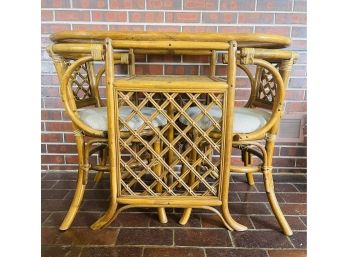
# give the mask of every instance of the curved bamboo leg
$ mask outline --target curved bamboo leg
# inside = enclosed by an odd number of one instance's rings
[[[108,225],[114,220],[117,208],[117,206],[116,197],[114,200],[110,201],[110,204],[108,209],[105,214],[101,217],[94,223],[89,227],[93,230],[97,230],[103,228]]]
[[[223,200],[222,203],[222,211],[223,217],[228,225],[233,229],[237,231],[244,231],[248,229],[247,227],[239,223],[233,219],[230,213],[228,205],[228,202]]]
[[[161,207],[159,208],[158,209],[158,213],[159,221],[162,223],[167,223],[168,221],[165,210],[166,209]],[[153,147],[155,152],[159,154],[161,153],[161,144],[160,140],[158,140],[154,142],[154,146]],[[158,164],[154,166],[154,170],[157,175],[161,175],[161,171],[162,167],[160,163],[158,163]],[[162,191],[162,186],[159,182],[156,186],[156,192],[161,193]]]
[[[242,153],[243,156],[242,157],[244,164],[244,166],[249,166],[251,163],[251,154],[245,150],[243,150]],[[255,184],[253,174],[251,173],[246,173],[246,176],[248,184],[252,186],[253,185]]]
[[[87,172],[84,168],[85,163],[85,159],[87,159],[88,157],[85,158],[84,147],[84,143],[83,136],[79,135],[76,138],[77,150],[79,162],[78,176],[77,180],[77,184],[74,196],[68,211],[62,223],[61,224],[59,229],[63,231],[69,229],[78,211],[82,201],[85,190],[86,184],[84,183],[85,179],[85,172]]]
[[[117,206],[117,189],[116,174],[116,170],[111,168],[112,166],[110,168],[110,199],[109,206],[107,210],[104,215],[100,217],[97,221],[89,227],[93,230],[97,230],[102,228],[106,226],[112,222],[116,216]]]
[[[272,210],[284,234],[290,237],[293,233],[288,223],[285,218],[283,213],[278,203],[275,193],[274,189],[274,185],[272,173],[272,161],[274,146],[274,140],[268,140],[266,144],[267,158],[264,163],[263,171],[264,179],[264,184],[266,193]]]

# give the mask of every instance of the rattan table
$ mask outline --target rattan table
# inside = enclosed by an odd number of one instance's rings
[[[290,39],[276,35],[228,33],[183,33],[84,31],[70,31],[53,34],[50,38],[55,43],[47,48],[54,62],[61,85],[61,93],[65,108],[73,123],[79,157],[79,171],[76,193],[67,215],[61,226],[62,230],[69,228],[82,200],[89,169],[97,170],[97,182],[105,171],[110,172],[110,205],[105,214],[92,225],[92,230],[107,226],[121,211],[136,207],[157,207],[161,223],[167,222],[165,208],[185,208],[183,215],[179,222],[185,225],[193,208],[202,208],[216,213],[228,229],[242,231],[248,229],[233,219],[229,210],[228,199],[230,172],[246,172],[249,184],[253,184],[252,172],[263,172],[265,188],[273,211],[285,234],[292,235],[291,230],[280,209],[275,197],[272,175],[272,158],[275,140],[283,110],[285,93],[292,65],[297,56],[294,52],[280,49],[290,45]],[[135,74],[136,54],[189,55],[209,55],[209,75],[165,75],[159,76]],[[234,131],[236,73],[237,67],[245,72],[250,81],[251,95],[244,110],[238,110],[241,114],[250,113],[266,116],[264,124],[251,131]],[[232,147],[238,148],[241,152],[244,165],[238,166],[230,164]],[[107,107],[102,107],[98,87],[106,76]],[[215,75],[218,57],[227,65],[225,79]],[[120,76],[114,72],[117,65],[128,65],[128,76]],[[100,162],[92,167],[88,158],[95,153],[100,154]],[[262,164],[252,165],[252,156],[261,158]],[[249,65],[256,65],[255,76]],[[269,112],[255,111],[258,107]],[[264,147],[259,140],[266,140]],[[95,73],[96,66],[101,68]],[[98,119],[91,120],[92,115]]]

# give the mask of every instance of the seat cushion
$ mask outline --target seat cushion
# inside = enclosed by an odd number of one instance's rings
[[[265,110],[250,108],[238,107],[234,107],[234,120],[233,127],[234,133],[250,133],[264,126],[270,118],[271,114]],[[220,123],[222,115],[222,110],[216,105],[211,107],[208,112],[213,119]],[[205,115],[199,120],[198,125],[200,127],[204,130],[206,130],[213,125],[210,119]],[[187,114],[194,120],[201,112],[200,108],[196,107],[191,107],[186,110]],[[179,119],[182,124],[189,125],[187,120],[183,115]]]
[[[97,108],[79,109],[78,113],[82,121],[92,128],[98,130],[107,131],[107,111],[106,107],[95,107]],[[139,116],[140,115],[136,115],[127,123],[134,131],[140,128],[144,122]],[[163,126],[167,124],[167,120],[162,114],[158,114],[152,121],[152,125],[155,127]],[[120,119],[124,120],[131,114],[132,110],[129,106],[122,106],[120,109]],[[141,110],[142,114],[147,117],[150,117],[156,110],[155,108],[143,107]],[[120,131],[128,131],[128,128],[123,127]]]

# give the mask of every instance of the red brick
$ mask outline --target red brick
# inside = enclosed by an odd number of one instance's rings
[[[183,9],[194,10],[217,10],[218,8],[218,0],[183,0]]]
[[[41,8],[70,8],[70,0],[41,0]]]
[[[92,20],[94,21],[98,21],[115,22],[126,22],[127,20],[127,12],[121,11],[92,11]]]
[[[291,37],[302,38],[306,38],[307,36],[307,28],[305,27],[292,27]]]
[[[41,33],[44,34],[48,34],[57,33],[55,32],[70,30],[70,25],[68,24],[41,24]]]
[[[306,250],[282,250],[275,250],[271,249],[273,250],[268,250],[268,253],[270,257],[307,257],[307,255]]]
[[[216,68],[216,75],[219,76],[226,76],[226,72],[227,66],[225,65],[217,65]],[[201,74],[204,75],[208,75],[210,71],[210,67],[207,65],[203,65],[205,66],[201,66]]]
[[[78,165],[49,165],[49,170],[54,171],[76,171],[78,169]],[[64,210],[67,210],[68,207],[64,207]],[[70,203],[70,200],[69,201]]]
[[[263,33],[274,34],[281,35],[289,37],[290,35],[290,27],[286,27],[280,26],[282,27],[276,26],[256,26],[255,28],[255,32],[258,33]]]
[[[203,248],[176,247],[172,247],[160,248],[149,247],[144,249],[144,257],[163,257],[168,256],[166,257],[173,256],[180,256],[199,257],[205,257],[204,251]],[[139,256],[141,255],[136,255]]]
[[[44,85],[57,85],[57,86],[59,85],[59,81],[57,76],[56,75],[42,74],[41,77],[41,84]]]
[[[45,10],[41,10],[41,20],[44,21],[52,21],[53,19],[53,11]]]
[[[73,131],[72,124],[71,122],[46,122],[46,131]]]
[[[300,100],[300,101],[304,100],[305,90],[288,90],[286,93],[286,95],[285,99],[288,100]]]
[[[77,164],[78,162],[78,156],[76,155],[67,155],[65,156],[66,162],[66,164]]]
[[[273,158],[273,166],[276,167],[294,167],[295,165],[295,159],[291,158]]]
[[[183,32],[217,32],[217,27],[215,26],[183,26],[182,29]]]
[[[237,21],[237,14],[235,13],[228,13],[214,12],[210,12],[208,13],[203,13],[202,20],[203,23],[225,23],[236,23]]]
[[[61,111],[53,110],[41,110],[41,120],[62,120],[62,116]]]
[[[147,11],[145,12],[131,12],[129,13],[130,17],[129,18],[130,22],[142,22],[147,23],[160,22],[164,22],[164,13],[162,12],[151,12]]]
[[[258,0],[256,10],[259,11],[291,11],[292,9],[292,0]]]
[[[183,62],[190,63],[209,63],[209,59],[211,59],[207,56],[198,56],[186,55],[184,56],[183,57]]]
[[[307,103],[305,102],[288,102],[287,104],[286,102],[286,107],[285,111],[290,113],[293,112],[306,112],[307,110]]]
[[[306,148],[290,147],[282,147],[280,153],[281,156],[298,156],[305,157],[307,154]]]
[[[298,60],[295,62],[298,64],[306,64],[307,62],[307,53],[305,52],[298,52],[299,56]]]
[[[290,47],[288,48],[294,51],[303,51],[307,50],[307,40],[297,40],[293,39]]]
[[[165,68],[165,74],[170,75],[197,75],[198,73],[198,66],[192,65],[166,65]]]
[[[181,30],[180,26],[173,26],[167,25],[163,26],[153,25],[147,25],[146,27],[146,31],[150,31],[167,32],[180,32]]]
[[[275,14],[275,23],[278,24],[306,24],[306,14],[298,13],[286,13],[278,14],[279,13]]]
[[[47,151],[46,144],[41,144],[41,153],[47,153]]]
[[[64,142],[67,143],[73,143],[75,142],[75,138],[74,134],[70,133],[64,133]]]
[[[289,87],[290,88],[306,88],[306,78],[290,78]]]
[[[305,77],[307,73],[306,68],[306,66],[302,65],[294,65],[292,68],[292,76],[301,76]]]
[[[200,20],[200,13],[196,12],[174,12],[176,13],[171,12],[167,12],[165,18],[166,22],[177,23],[181,23],[179,22],[186,23],[192,23],[199,22]]]
[[[54,86],[55,87],[41,87],[41,96],[44,97],[60,97],[59,90],[59,88]]]
[[[136,65],[136,74],[144,74],[159,75],[163,75],[163,65],[151,64],[152,65],[145,64],[147,65]]]
[[[97,0],[99,1],[91,0],[72,0],[72,7],[74,8],[78,8],[95,9],[104,9],[108,7],[107,0]]]
[[[51,144],[47,145],[47,152],[50,153],[76,153],[76,145],[72,145],[54,144]]]
[[[74,31],[75,30],[104,30],[102,31],[108,30],[108,26],[107,25],[91,24],[74,24],[72,26]]]
[[[48,133],[42,133],[41,136],[41,142],[52,142],[50,143],[57,142],[55,143],[63,142],[63,134],[57,133],[52,133],[46,134]]]
[[[144,31],[144,26],[142,25],[110,25],[110,31],[114,30],[121,31]]]
[[[253,31],[253,27],[249,26],[219,26],[218,28],[218,32],[227,33],[252,33]]]
[[[294,11],[298,11],[305,12],[307,11],[307,0],[294,0]]]
[[[146,6],[147,10],[155,9],[158,10],[165,10],[163,9],[170,10],[176,10],[181,9],[181,1],[179,0],[147,0],[146,2]]]
[[[55,19],[58,21],[89,21],[90,19],[90,12],[88,11],[81,11],[69,10],[66,10],[62,11],[55,11]]]
[[[44,164],[63,164],[64,162],[64,156],[62,155],[41,155],[41,163]]]
[[[51,97],[49,98],[44,98],[44,104],[45,108],[63,108],[63,106],[62,102],[60,98]]]
[[[303,168],[301,167],[306,168],[307,166],[307,159],[296,159],[296,167],[300,167]]]
[[[110,0],[110,8],[117,9],[144,9],[145,7],[145,0]]]
[[[225,11],[248,10],[254,10],[255,8],[255,0],[221,0],[220,3],[220,9],[221,11]]]
[[[274,15],[269,13],[239,13],[238,22],[238,23],[243,24],[249,24],[247,23],[256,24],[262,24],[273,23],[273,21]]]
[[[159,62],[170,63],[174,63],[181,62],[181,56],[179,55],[148,55],[147,57],[147,61],[150,62]],[[136,56],[136,61],[141,61],[137,58]]]

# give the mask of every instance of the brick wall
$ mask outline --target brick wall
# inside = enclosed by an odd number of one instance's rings
[[[248,32],[273,33],[291,37],[293,42],[290,48],[298,52],[300,57],[293,70],[287,95],[286,108],[286,113],[297,113],[305,117],[307,104],[306,97],[306,0],[157,0],[42,0],[42,90],[41,109],[42,121],[41,127],[42,135],[42,170],[75,170],[77,161],[76,150],[70,121],[64,112],[63,106],[59,95],[59,84],[53,65],[44,49],[50,42],[48,37],[52,33],[65,30],[89,29],[98,30],[132,30],[163,31]],[[156,62],[156,65],[150,66],[143,64],[137,67],[137,73],[168,74],[176,74],[180,73],[193,74],[205,71],[204,60],[190,57],[180,58],[168,58],[152,56],[148,56],[148,61]],[[274,161],[275,172],[306,172],[306,131],[303,143],[278,143],[275,150]],[[243,104],[247,98],[246,77],[238,76],[237,104]],[[182,62],[184,66],[177,66],[177,62]]]

